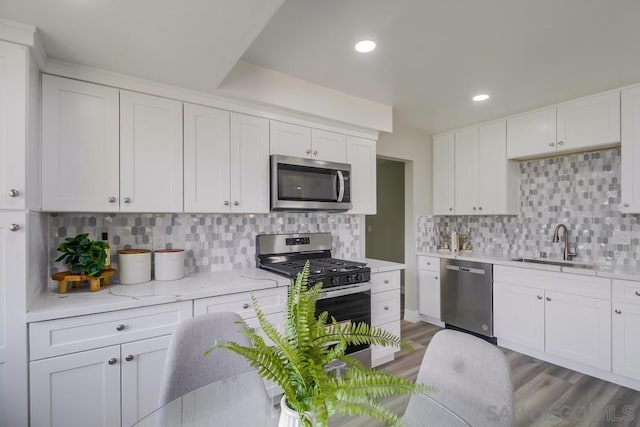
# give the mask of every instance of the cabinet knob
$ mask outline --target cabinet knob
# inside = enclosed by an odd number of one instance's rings
[[[622,313],[621,310],[615,309],[617,310],[614,310],[616,314],[621,314]]]
[[[108,360],[108,364],[111,365],[113,365],[117,363],[117,359],[115,358],[111,358]]]
[[[537,295],[537,299],[540,300],[544,299],[543,298],[541,295]]]
[[[115,203],[117,199],[116,198],[115,196],[111,196],[108,198],[108,202],[111,203]]]
[[[552,147],[556,144],[554,142],[550,142],[549,145],[551,147]]]
[[[307,149],[306,152],[306,154],[311,154],[312,149],[311,151],[311,149]]]
[[[389,284],[389,280],[387,279],[385,279],[384,282],[384,284]]]
[[[19,196],[20,194],[20,192],[18,190],[14,189],[10,189],[8,192],[9,197],[10,197],[14,198]]]
[[[640,297],[640,291],[635,291],[635,295]]]
[[[229,206],[230,204],[230,202],[226,200],[223,202],[224,206]]]
[[[249,304],[248,303],[244,303],[246,304],[243,304],[242,308],[244,309],[248,309],[249,308]]]
[[[124,324],[120,324],[116,326],[116,330],[119,331],[123,331],[125,329],[125,325]]]
[[[389,310],[389,306],[384,306],[384,310]]]
[[[627,203],[622,204],[625,206],[623,207],[630,207],[630,203],[627,202]]]
[[[429,262],[425,263],[428,265],[431,265],[431,263]]]
[[[449,211],[453,211],[453,208],[449,208]]]
[[[439,280],[438,276],[434,276],[434,278],[435,280]]]
[[[9,225],[9,230],[13,232],[19,231],[21,227],[20,226],[19,224],[14,224],[16,223]]]
[[[126,197],[123,199],[124,203],[131,203],[132,199],[128,197]]]
[[[551,298],[550,297],[546,297],[547,302],[548,301],[551,301]]]
[[[130,354],[126,356],[125,359],[125,360],[129,362],[133,360],[134,358],[134,356]]]
[[[314,157],[315,156],[318,154],[317,150],[314,150],[313,153]]]
[[[481,211],[484,209],[481,207],[477,208]]]
[[[564,141],[560,140],[562,141],[558,141],[558,145],[563,145],[564,143]]]
[[[475,211],[478,209],[474,206],[473,209]]]
[[[233,204],[235,206],[239,206],[240,205],[239,201],[234,201]]]

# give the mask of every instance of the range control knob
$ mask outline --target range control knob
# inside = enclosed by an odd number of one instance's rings
[[[334,276],[330,278],[330,284],[335,286],[339,284],[339,277],[335,276]]]
[[[356,274],[356,281],[358,282],[362,282],[363,280],[363,274]]]

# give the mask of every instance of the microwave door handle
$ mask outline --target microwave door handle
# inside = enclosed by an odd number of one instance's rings
[[[339,170],[337,171],[338,183],[338,195],[337,202],[341,202],[343,201],[345,185],[343,172]]]

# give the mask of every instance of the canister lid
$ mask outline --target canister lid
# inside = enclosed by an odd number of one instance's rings
[[[118,251],[119,254],[128,255],[133,254],[137,254],[150,253],[151,251],[147,249],[123,249]]]
[[[184,252],[184,249],[158,249],[160,250],[155,250],[156,253],[169,253]]]

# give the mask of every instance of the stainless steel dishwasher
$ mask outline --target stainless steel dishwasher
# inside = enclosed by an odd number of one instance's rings
[[[493,264],[449,259],[441,259],[441,319],[447,328],[460,329],[480,335],[495,343],[493,336],[492,266]]]

